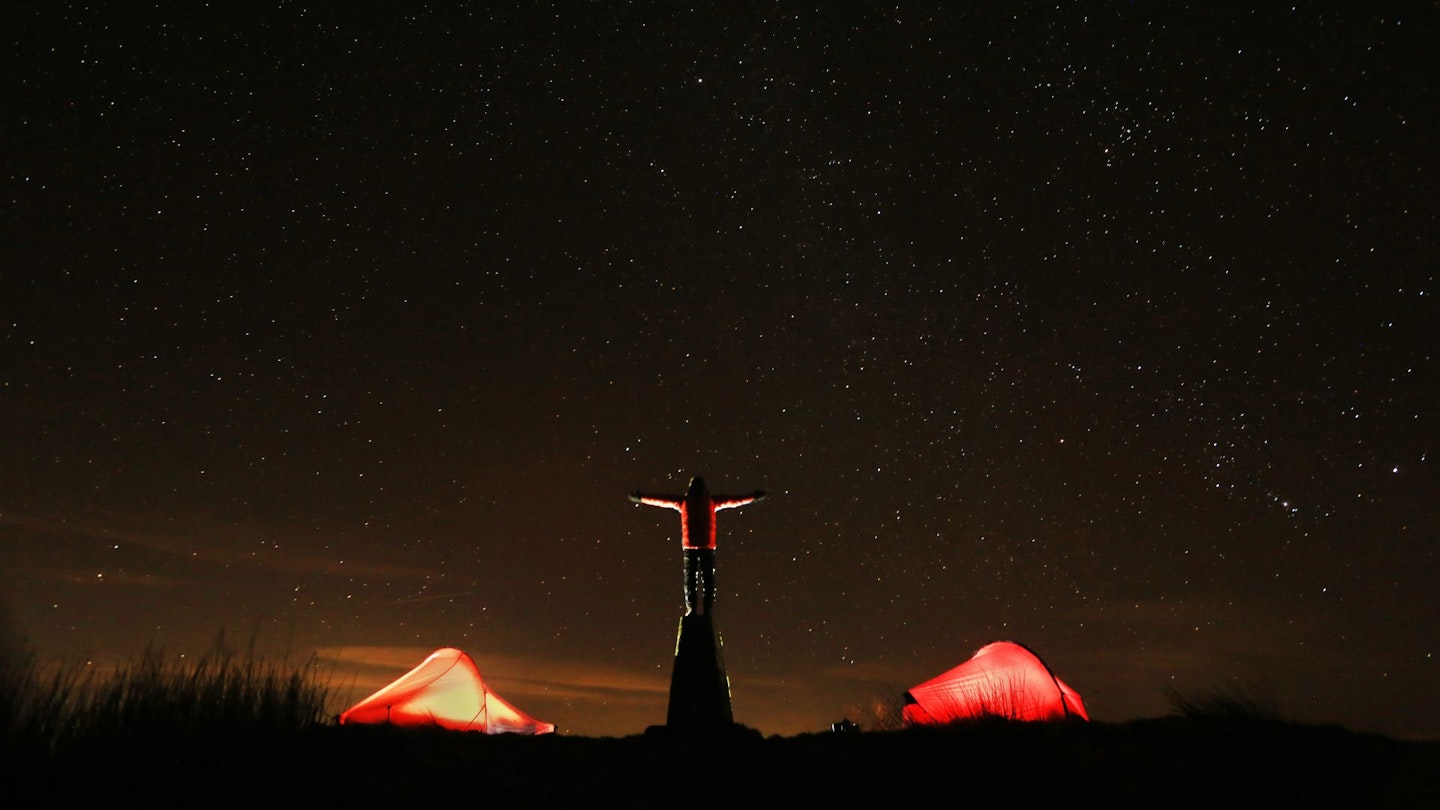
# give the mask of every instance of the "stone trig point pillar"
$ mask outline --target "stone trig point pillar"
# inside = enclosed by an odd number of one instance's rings
[[[730,727],[734,723],[728,677],[723,661],[721,637],[711,615],[692,614],[681,617],[676,645],[666,722],[668,728],[686,730],[718,730]]]

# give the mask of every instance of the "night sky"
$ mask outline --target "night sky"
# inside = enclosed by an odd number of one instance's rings
[[[153,645],[178,658],[227,642],[303,662],[313,651],[343,696],[359,699],[444,645],[466,649],[500,695],[567,734],[628,735],[663,721],[682,592],[678,516],[629,503],[629,491],[680,492],[697,473],[717,495],[767,490],[767,500],[719,515],[718,605],[737,721],[771,735],[816,731],[954,666],[992,639],[1023,641],[1084,697],[1093,719],[1116,722],[1168,713],[1167,690],[1253,685],[1293,718],[1403,736],[1440,736],[1439,204],[1440,13],[1434,3],[1230,11],[1173,3],[522,3],[365,11],[346,3],[175,4],[170,9],[52,0],[6,4],[0,142],[0,546],[4,635],[48,660],[125,661]]]

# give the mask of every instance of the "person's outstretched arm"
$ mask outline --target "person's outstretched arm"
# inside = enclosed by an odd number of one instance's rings
[[[726,496],[718,497],[714,499],[716,511],[741,506],[764,499],[767,494],[762,490],[757,490],[753,493],[746,496]]]
[[[646,495],[637,490],[629,495],[629,500],[633,503],[674,509],[679,511],[684,501],[683,496],[659,495]]]

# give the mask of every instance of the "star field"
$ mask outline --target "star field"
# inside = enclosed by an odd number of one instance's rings
[[[768,733],[811,731],[949,668],[995,638],[1031,645],[1104,721],[1165,713],[1164,688],[1259,683],[1297,718],[1405,736],[1440,734],[1436,699],[1437,275],[1435,8],[1225,10],[1153,4],[965,8],[950,4],[567,4],[377,11],[278,2],[260,8],[112,11],[97,3],[25,3],[7,12],[0,281],[0,558],[14,572],[2,593],[7,634],[47,655],[122,659],[153,643],[181,653],[211,645],[219,628],[268,650],[319,655],[362,696],[441,646],[463,647],[508,700],[573,734],[633,734],[662,719],[682,587],[675,525],[625,501],[630,490],[677,491],[697,473],[717,492],[767,490],[768,500],[719,519],[718,609],[738,720]]]

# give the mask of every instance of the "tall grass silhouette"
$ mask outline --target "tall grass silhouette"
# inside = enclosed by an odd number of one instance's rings
[[[1173,713],[1188,719],[1261,723],[1283,723],[1286,718],[1274,693],[1258,685],[1233,682],[1225,682],[1213,687],[1185,690],[1166,685],[1165,692]]]
[[[31,652],[13,654],[0,664],[0,740],[5,753],[34,757],[61,756],[75,748],[118,741],[130,745],[209,739],[222,735],[247,739],[302,731],[325,723],[332,693],[313,656],[297,665],[260,660],[251,651],[241,655],[225,643],[223,633],[210,650],[194,658],[171,656],[153,645],[133,660],[104,673],[85,661],[42,666]]]

